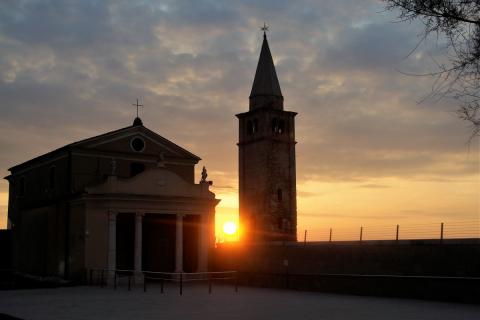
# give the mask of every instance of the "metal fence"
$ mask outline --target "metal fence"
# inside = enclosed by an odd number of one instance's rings
[[[428,239],[455,239],[480,238],[480,220],[466,220],[462,221],[457,221],[424,224],[403,224],[375,226],[343,227],[331,227],[299,231],[298,240],[306,242],[313,241],[355,241],[378,240],[405,240]]]
[[[203,282],[208,284],[208,294],[212,293],[214,283],[221,281],[230,280],[234,286],[235,292],[238,292],[238,271],[232,271],[198,272],[162,272],[146,271],[136,272],[135,270],[105,269],[88,269],[88,284],[94,286],[106,287],[110,285],[116,291],[122,279],[126,278],[127,286],[129,291],[138,284],[142,285],[144,293],[148,286],[154,283],[159,283],[162,295],[165,290],[165,283],[169,282],[178,284],[179,295],[182,295],[186,284],[190,282]]]

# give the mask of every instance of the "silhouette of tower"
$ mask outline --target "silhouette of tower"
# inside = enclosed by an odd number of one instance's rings
[[[237,114],[239,121],[239,188],[240,228],[241,238],[248,242],[281,241],[296,241],[296,181],[295,158],[295,135],[294,118],[297,113],[283,110],[283,98],[265,32],[264,31],[263,42],[249,101],[249,112]]]

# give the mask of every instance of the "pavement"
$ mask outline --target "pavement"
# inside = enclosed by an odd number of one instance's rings
[[[281,320],[285,319],[346,320],[352,319],[369,320],[408,320],[412,319],[433,320],[447,319],[454,320],[480,319],[480,306],[406,299],[358,296],[247,287],[239,287],[237,293],[232,285],[214,285],[210,295],[207,284],[201,283],[194,284],[188,283],[183,289],[183,294],[179,296],[179,287],[173,284],[166,285],[163,294],[159,285],[149,285],[147,292],[143,292],[143,287],[138,286],[129,291],[125,284],[115,290],[111,287],[104,288],[83,286],[43,289],[0,291],[0,320],[2,314],[23,319],[161,319],[257,319],[266,320],[270,319]]]

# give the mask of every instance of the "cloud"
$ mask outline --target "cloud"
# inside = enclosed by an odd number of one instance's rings
[[[390,188],[390,186],[381,184],[363,184],[365,185],[360,185],[359,188],[374,189],[381,189]]]
[[[319,196],[320,194],[313,192],[306,191],[300,190],[297,191],[297,196],[302,198],[313,197]]]
[[[265,21],[270,25],[269,40],[285,100],[286,109],[297,111],[297,176],[299,184],[308,180],[359,181],[367,188],[369,180],[385,177],[402,177],[406,179],[463,179],[478,173],[478,160],[465,144],[468,134],[462,123],[451,114],[455,107],[452,101],[417,103],[430,87],[433,79],[404,76],[396,70],[415,70],[428,64],[428,53],[436,56],[439,48],[427,43],[418,56],[406,57],[417,42],[418,25],[392,24],[393,15],[382,12],[382,4],[375,0],[315,1],[238,1],[230,3],[209,0],[195,1],[67,1],[7,0],[0,2],[0,94],[2,98],[0,126],[0,168],[7,174],[6,169],[40,154],[74,141],[129,125],[135,116],[131,103],[138,97],[145,106],[141,115],[146,126],[201,156],[216,184],[229,191],[237,186],[237,120],[233,115],[248,110],[248,99],[261,43],[261,34],[258,29]],[[310,197],[307,189],[298,196]]]

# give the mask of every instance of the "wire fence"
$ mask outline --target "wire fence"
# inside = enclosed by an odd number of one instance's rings
[[[332,227],[299,231],[298,240],[306,242],[315,241],[356,241],[379,240],[406,240],[429,239],[455,239],[480,238],[480,220],[466,220],[462,221],[458,221],[425,224],[405,224],[374,226],[344,227]]]

